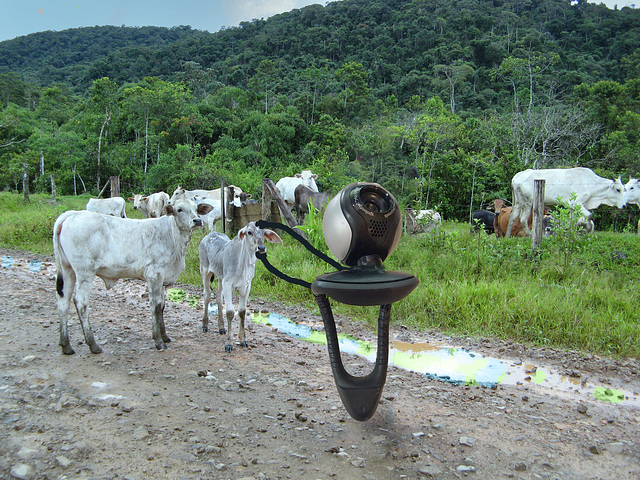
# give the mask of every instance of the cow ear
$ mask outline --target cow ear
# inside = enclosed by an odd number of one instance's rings
[[[277,233],[269,229],[265,229],[264,232],[264,238],[268,241],[272,243],[282,243],[282,240]]]
[[[246,194],[246,198],[248,199],[252,198],[252,194]]]
[[[141,202],[148,202],[148,197],[143,197],[141,200]]]
[[[128,200],[133,202],[134,200],[134,198],[132,197],[128,197]]]
[[[173,215],[175,214],[174,210],[173,205],[166,205],[165,207],[166,215]]]
[[[238,233],[238,236],[240,240],[243,240],[246,235],[247,229],[245,225]]]
[[[197,214],[200,215],[205,215],[210,212],[213,208],[210,204],[204,203],[199,203],[197,207]]]
[[[303,176],[299,173],[296,173],[295,176],[296,178],[300,178]]]
[[[313,174],[312,177],[313,179],[317,179],[318,177],[318,175],[317,174]]]

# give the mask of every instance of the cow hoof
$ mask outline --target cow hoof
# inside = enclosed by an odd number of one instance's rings
[[[229,353],[232,352],[233,348],[233,346],[229,344],[230,345],[225,345],[225,351]]]
[[[226,329],[222,328],[224,329],[219,329],[219,334],[226,334]]]
[[[161,350],[160,351],[168,349],[167,348],[167,346],[163,343],[159,345],[157,343],[156,346],[157,350]]]
[[[70,347],[63,347],[62,349],[62,353],[66,355],[71,355],[75,354],[75,351]]]
[[[208,333],[208,327],[206,326],[202,326],[202,331],[206,333],[207,331]]]
[[[240,343],[240,346],[243,347],[247,347],[249,346],[247,342],[245,341],[244,341]]]
[[[163,337],[163,342],[168,343],[172,342],[171,338],[169,337],[165,337],[164,339]],[[166,346],[165,347],[166,349]]]
[[[97,345],[95,346],[91,346],[90,349],[91,353],[96,354],[102,353],[102,349],[98,346]]]

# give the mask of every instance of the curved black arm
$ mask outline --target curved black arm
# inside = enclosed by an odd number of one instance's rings
[[[378,321],[378,340],[376,360],[373,370],[367,375],[362,377],[356,377],[346,372],[342,362],[335,323],[330,304],[326,294],[314,295],[323,319],[327,341],[327,346],[335,382],[343,404],[351,417],[359,421],[368,420],[375,413],[386,379],[389,354],[389,325],[391,304],[380,305]]]

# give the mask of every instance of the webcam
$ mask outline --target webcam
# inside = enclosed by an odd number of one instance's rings
[[[318,276],[310,288],[314,294],[323,294],[342,303],[365,306],[389,304],[404,298],[417,286],[417,279],[412,275],[399,272],[387,272],[382,263],[396,247],[402,234],[402,220],[398,203],[391,193],[377,183],[352,183],[339,192],[327,205],[323,220],[323,231],[327,245],[331,251],[339,260],[350,268]]]
[[[327,204],[323,221],[323,231],[327,245],[333,254],[345,265],[352,266],[383,262],[396,247],[401,237],[402,220],[397,201],[391,193],[376,183],[352,183],[346,187]]]

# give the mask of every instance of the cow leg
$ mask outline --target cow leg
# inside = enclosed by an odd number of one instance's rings
[[[231,352],[233,348],[232,337],[232,322],[235,315],[233,304],[233,296],[232,298],[233,289],[231,285],[223,285],[223,295],[226,309],[225,313],[227,321],[227,326],[225,348],[226,352]]]
[[[239,339],[241,347],[249,347],[245,337],[245,327],[246,307],[248,294],[250,289],[250,284],[246,290],[246,291],[239,293],[239,303],[238,312],[240,321],[239,324]]]
[[[167,343],[171,341],[166,333],[163,316],[164,306],[164,290],[161,278],[157,277],[153,279],[147,279],[147,285],[149,293],[149,300],[152,313],[152,334],[157,350],[163,350],[167,348],[165,342]]]
[[[57,277],[57,292],[58,290],[57,302],[60,326],[60,344],[63,354],[70,355],[75,353],[70,344],[68,332],[68,317],[70,306],[74,293],[76,279],[74,272],[70,269],[66,269],[62,268]]]
[[[520,210],[519,205],[514,203],[508,221],[505,237],[508,238],[511,236],[513,225],[515,221],[516,218],[518,218]]]
[[[88,308],[93,279],[93,278],[89,279],[78,279],[76,287],[75,300],[76,309],[80,320],[84,335],[85,341],[89,347],[92,353],[97,354],[102,352],[93,335],[90,322],[88,316]]]
[[[527,236],[531,236],[531,231],[529,227],[529,218],[532,213],[532,207],[530,208],[523,208],[520,213],[520,217],[519,219],[526,237]]]
[[[204,301],[204,313],[202,323],[202,331],[207,333],[208,329],[209,318],[208,315],[208,308],[211,298],[211,287],[210,282],[213,278],[213,274],[209,272],[202,272],[202,279],[204,287],[203,291]]]
[[[225,334],[226,330],[224,326],[223,311],[222,281],[222,280],[219,276],[218,281],[218,287],[216,291],[216,300],[218,308],[218,325],[220,334]]]

